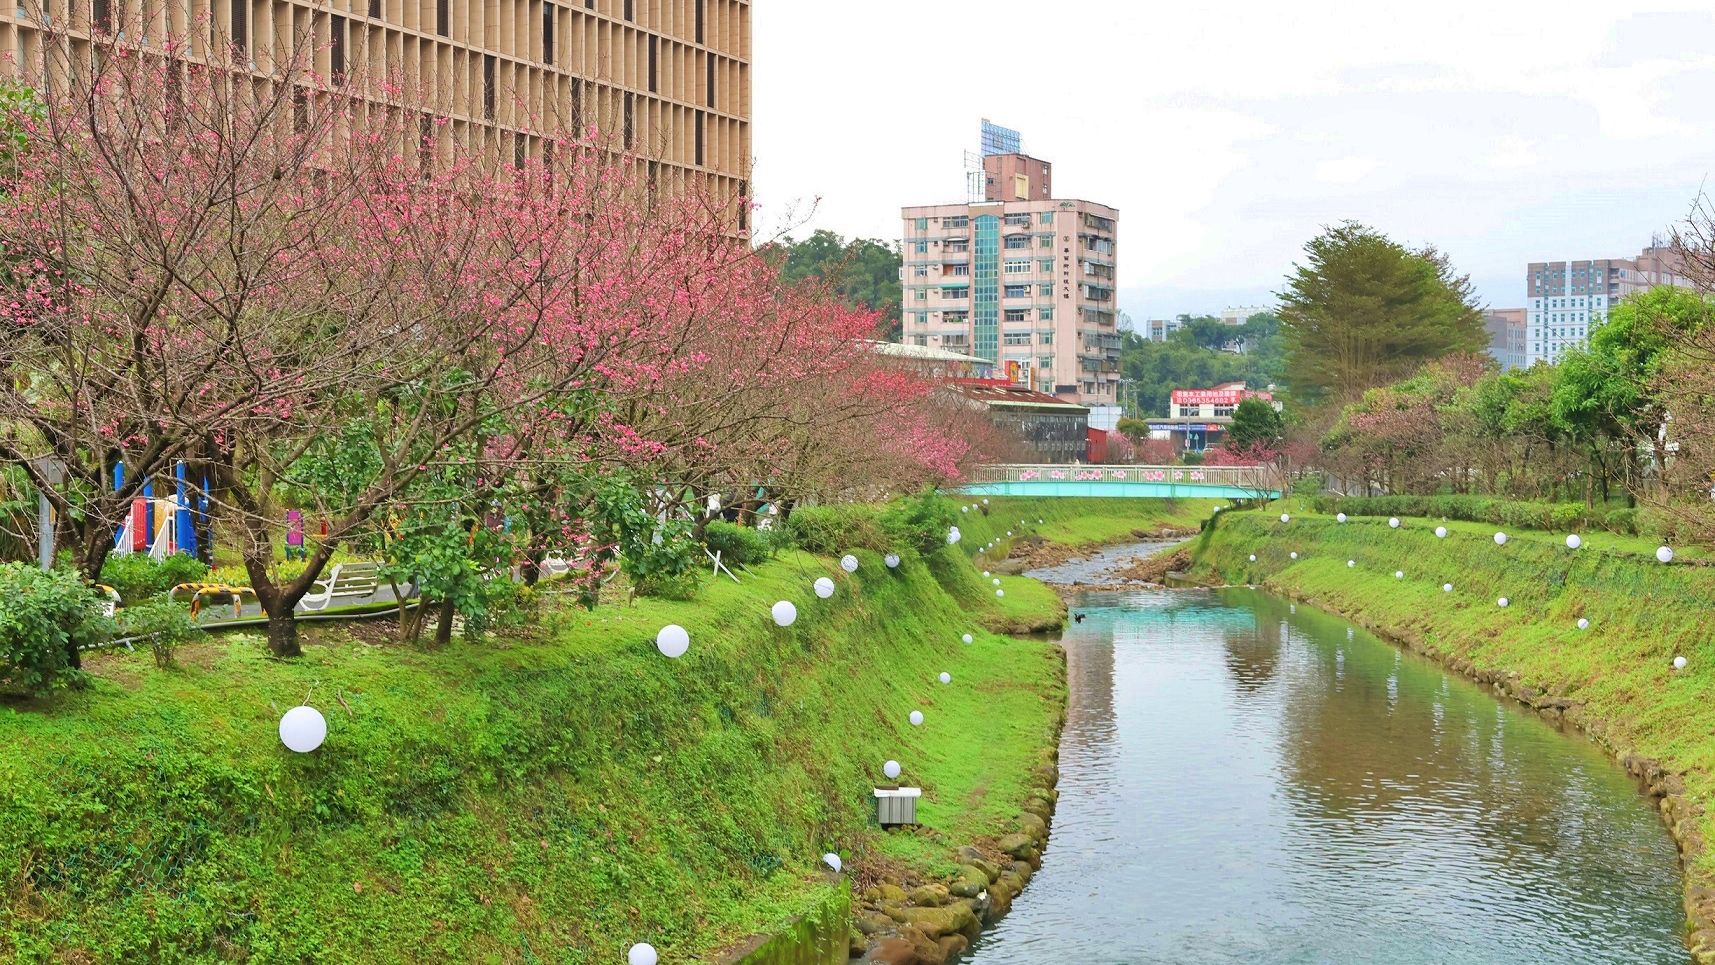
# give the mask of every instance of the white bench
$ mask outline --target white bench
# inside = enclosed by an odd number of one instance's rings
[[[368,597],[376,593],[381,583],[379,563],[371,562],[337,564],[326,578],[315,581],[310,592],[302,598],[301,604],[306,610],[319,611],[324,609],[337,598]]]

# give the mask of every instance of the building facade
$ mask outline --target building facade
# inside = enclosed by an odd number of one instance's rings
[[[1149,419],[1149,438],[1171,440],[1178,450],[1200,452],[1210,447],[1219,445],[1231,423],[1238,404],[1246,398],[1258,398],[1268,402],[1278,411],[1282,408],[1270,392],[1249,390],[1243,382],[1222,384],[1208,389],[1173,389],[1170,394],[1169,412],[1165,418]]]
[[[1091,201],[1041,199],[906,207],[903,211],[903,342],[969,354],[993,361],[1018,384],[1080,404],[1116,404],[1118,399],[1120,335],[1117,328],[1116,282],[1117,210]]]
[[[1484,325],[1489,338],[1488,353],[1498,362],[1503,370],[1508,370],[1526,367],[1527,347],[1527,310],[1522,308],[1512,309],[1492,309],[1484,312]]]
[[[1183,326],[1183,319],[1179,317],[1168,319],[1147,319],[1140,328],[1139,334],[1147,340],[1155,342],[1166,342],[1173,333],[1179,331]]]
[[[1605,318],[1609,310],[1630,294],[1663,285],[1689,287],[1679,255],[1673,248],[1654,244],[1635,258],[1530,263],[1527,269],[1526,289],[1528,298],[1524,366],[1540,361],[1556,362],[1569,350],[1586,346],[1589,332]]]
[[[1253,316],[1259,314],[1272,314],[1275,310],[1270,306],[1254,305],[1252,306],[1243,306],[1229,307],[1220,312],[1219,317],[1224,324],[1235,326],[1243,325]]]
[[[300,45],[314,45],[315,71],[326,78],[351,78],[348,90],[362,102],[383,105],[386,80],[420,92],[424,107],[436,115],[443,139],[496,151],[502,158],[540,157],[545,144],[529,131],[583,132],[594,126],[652,165],[650,176],[665,185],[701,179],[716,198],[748,198],[751,155],[750,0],[330,0],[164,0],[139,7],[110,0],[64,4],[47,0],[20,0],[0,13],[0,73],[29,81],[40,76],[60,43],[74,64],[89,57],[92,36],[135,30],[142,44],[173,37],[190,61],[216,61],[225,48],[248,58],[259,76],[290,60]]]
[[[1089,413],[1085,407],[1005,380],[958,379],[951,384],[971,405],[981,407],[991,422],[1003,432],[1022,443],[1027,457],[1038,463],[1051,464],[1070,464],[1083,461],[1086,457],[1090,440]]]

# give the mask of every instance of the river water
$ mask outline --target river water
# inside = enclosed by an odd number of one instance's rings
[[[1598,748],[1334,617],[1255,590],[1087,592],[1071,609],[1086,616],[1066,632],[1070,694],[1061,752],[1060,799],[1042,869],[1003,920],[979,941],[966,960],[981,965],[1020,963],[1683,963],[1689,959],[1679,935],[1682,912],[1676,850],[1650,803]]]

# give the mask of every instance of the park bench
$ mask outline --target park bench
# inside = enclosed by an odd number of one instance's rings
[[[315,581],[310,592],[303,597],[301,602],[305,609],[316,611],[325,609],[334,599],[368,597],[376,593],[381,583],[380,564],[373,561],[337,564],[326,578]]]
[[[251,588],[219,583],[206,583],[194,582],[176,585],[169,591],[168,598],[175,602],[190,601],[190,616],[194,619],[200,612],[205,602],[218,604],[231,603],[235,620],[241,616],[245,596],[256,599],[255,591]]]

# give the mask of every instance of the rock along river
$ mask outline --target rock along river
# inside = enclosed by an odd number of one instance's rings
[[[1067,624],[1069,703],[1061,750],[1060,799],[1043,867],[1010,912],[964,959],[979,965],[1022,963],[1683,963],[1680,885],[1676,850],[1650,803],[1600,749],[1332,616],[1258,591],[1090,591],[1071,603],[1084,622]]]

